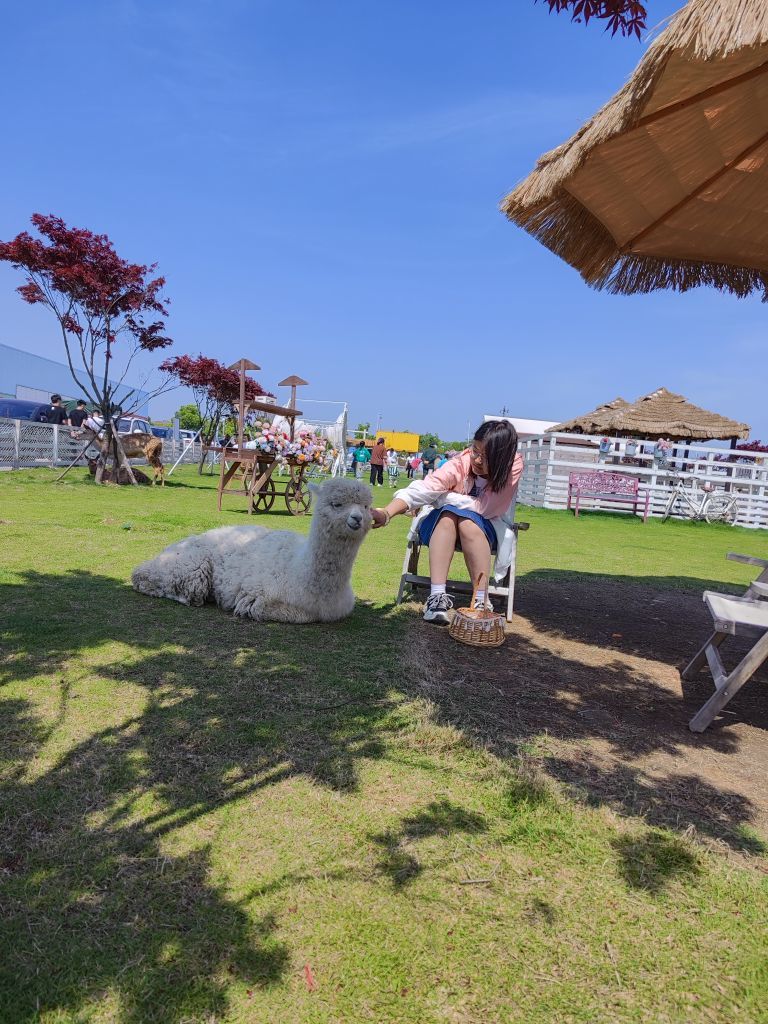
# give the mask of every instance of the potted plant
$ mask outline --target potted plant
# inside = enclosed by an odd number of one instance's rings
[[[603,437],[599,444],[599,451],[602,456],[606,455],[610,453],[612,449],[612,440],[607,437]]]
[[[627,457],[632,457],[636,456],[638,449],[638,442],[633,439],[629,439],[626,443],[625,449],[625,453]]]

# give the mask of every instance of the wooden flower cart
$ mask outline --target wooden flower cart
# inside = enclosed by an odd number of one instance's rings
[[[300,378],[291,376],[281,383],[292,387],[290,404],[284,407],[258,400],[245,402],[245,373],[249,370],[259,370],[259,366],[244,358],[230,366],[240,373],[240,398],[238,410],[238,436],[237,447],[213,447],[209,450],[220,454],[220,476],[218,488],[218,510],[222,510],[222,499],[225,492],[230,495],[245,495],[248,499],[248,513],[270,511],[277,497],[284,498],[287,510],[296,516],[307,514],[311,505],[311,494],[305,475],[309,463],[299,461],[298,457],[289,457],[286,462],[290,469],[290,475],[284,486],[279,488],[272,478],[279,461],[274,454],[244,447],[243,428],[246,411],[254,410],[284,416],[290,423],[290,434],[293,439],[295,419],[303,414],[295,406],[296,387],[307,383]],[[241,486],[227,486],[234,481]]]
[[[256,450],[228,448],[224,449],[212,448],[216,452],[220,452],[221,462],[221,472],[218,493],[218,509],[222,509],[222,497],[225,492],[229,495],[245,495],[248,499],[248,513],[270,511],[277,497],[284,497],[286,508],[295,516],[303,515],[310,510],[311,494],[305,475],[308,463],[299,463],[291,459],[286,460],[290,470],[289,479],[279,485],[272,478],[278,463],[276,456]],[[236,487],[227,486],[235,478],[242,486]]]

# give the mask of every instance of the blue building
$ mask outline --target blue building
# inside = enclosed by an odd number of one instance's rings
[[[80,394],[68,366],[50,359],[0,343],[0,396],[47,403],[52,393],[60,393],[67,405],[87,396]],[[149,393],[138,390],[129,401],[130,410],[149,417]],[[121,385],[116,392],[116,401],[120,404],[120,397],[131,390],[130,385]]]

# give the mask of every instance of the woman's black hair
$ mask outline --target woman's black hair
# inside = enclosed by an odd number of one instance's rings
[[[518,439],[517,433],[513,425],[508,420],[490,420],[483,423],[474,434],[474,441],[483,441],[486,460],[488,468],[488,482],[492,491],[499,492],[505,487],[509,477],[517,451]]]

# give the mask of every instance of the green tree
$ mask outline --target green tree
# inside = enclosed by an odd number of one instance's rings
[[[198,430],[202,426],[202,422],[199,410],[194,403],[184,404],[174,415],[179,419],[180,429]]]
[[[434,433],[425,433],[419,435],[419,442],[420,450],[422,451],[431,444],[434,443],[439,449],[441,446],[441,442],[439,436]]]

